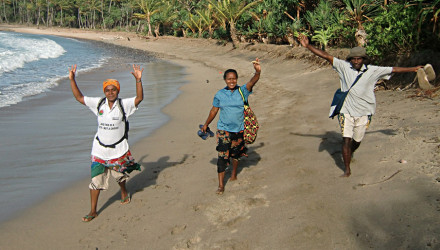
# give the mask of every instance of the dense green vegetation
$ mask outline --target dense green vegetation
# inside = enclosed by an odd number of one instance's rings
[[[365,46],[370,54],[377,59],[382,59],[388,54],[402,54],[425,49],[440,50],[440,29],[439,24],[440,0],[404,0],[400,1],[384,0],[263,0],[256,1],[236,0],[75,0],[0,0],[0,22],[38,25],[51,27],[55,26],[88,29],[112,29],[134,31],[149,36],[160,36],[164,35],[207,38],[231,41],[236,47],[242,42],[256,42],[297,45],[294,38],[300,33],[307,33],[317,45],[324,49],[328,47],[340,47]]]

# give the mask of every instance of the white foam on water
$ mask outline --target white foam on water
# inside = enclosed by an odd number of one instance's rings
[[[0,32],[0,108],[10,106],[19,103],[26,97],[34,96],[48,91],[52,88],[57,86],[60,79],[68,77],[68,68],[72,63],[79,63],[81,68],[78,72],[89,71],[102,66],[110,57],[101,54],[95,55],[93,51],[85,50],[77,51],[77,49],[82,48],[84,42],[74,39],[65,39],[73,42],[67,43],[61,43],[68,47],[65,48],[57,42],[59,38],[51,39],[45,36],[34,36],[16,33],[12,33]]]
[[[37,39],[8,35],[4,33],[0,33],[0,44],[3,46],[0,50],[0,76],[4,73],[13,71],[19,68],[23,68],[25,64],[31,62],[43,59],[56,58],[61,56],[66,52],[63,47],[54,41],[47,38]]]
[[[32,82],[23,84],[15,85],[11,85],[3,88],[0,94],[0,108],[16,104],[23,100],[24,97],[36,95],[42,93],[55,86],[57,86],[57,77],[44,82]]]

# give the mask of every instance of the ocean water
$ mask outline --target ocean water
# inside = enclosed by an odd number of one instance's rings
[[[177,89],[185,83],[185,70],[180,66],[155,58],[146,52],[95,42],[51,36],[15,33],[11,32],[0,32],[0,211],[0,222],[12,218],[22,210],[42,200],[51,193],[62,190],[76,181],[90,177],[90,151],[97,124],[96,118],[90,110],[76,101],[73,97],[68,78],[68,68],[74,64],[78,64],[77,82],[82,93],[87,96],[103,96],[102,83],[105,79],[112,78],[118,79],[121,84],[120,98],[135,97],[135,81],[131,73],[133,64],[140,64],[144,69],[143,74],[144,100],[135,114],[130,117],[130,126],[129,141],[131,145],[140,139],[147,136],[166,122],[169,118],[161,112],[162,108],[173,100],[181,92]]]

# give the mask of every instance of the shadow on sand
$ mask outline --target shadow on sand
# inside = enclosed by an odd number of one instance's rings
[[[247,146],[248,150],[247,152],[248,156],[249,157],[242,157],[237,168],[237,177],[243,169],[244,168],[248,168],[252,166],[256,166],[261,159],[260,155],[256,152],[256,149],[264,147],[264,143],[262,142],[257,145],[251,146]],[[231,175],[232,163],[226,170],[225,177],[224,182],[225,180],[225,186],[229,179],[230,179]],[[216,166],[217,164],[217,158],[213,158],[210,162],[212,164]]]
[[[142,167],[141,173],[129,179],[126,185],[127,189],[131,196],[136,193],[142,191],[143,189],[156,184],[157,178],[160,172],[169,167],[175,166],[184,163],[188,157],[186,153],[180,161],[174,162],[169,161],[170,157],[166,156],[160,157],[158,161],[154,162],[145,162],[145,159],[148,155],[143,156],[138,162]],[[100,213],[103,211],[113,203],[120,201],[120,192],[118,191],[111,197],[107,200],[99,210],[98,213]]]
[[[329,155],[334,159],[335,165],[343,171],[345,170],[345,168],[342,156],[342,137],[340,133],[335,131],[328,131],[323,134],[303,134],[291,132],[290,134],[299,136],[308,137],[312,137],[321,138],[321,142],[319,145],[318,152],[327,151]],[[367,131],[366,134],[381,133],[387,135],[396,135],[398,131],[389,129],[383,129],[385,130]]]

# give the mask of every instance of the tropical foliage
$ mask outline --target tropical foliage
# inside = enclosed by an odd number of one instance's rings
[[[244,0],[77,0],[0,0],[0,23],[15,23],[50,27],[54,26],[87,29],[113,29],[137,32],[149,36],[178,36],[216,39],[233,42],[234,46],[239,46],[241,42],[268,43],[298,45],[295,38],[299,33],[307,34],[320,48],[363,46],[378,59],[384,58],[389,53],[400,54],[428,48],[440,51],[440,29],[439,25],[440,7],[440,0],[389,0],[385,1],[373,0],[258,0],[254,1]]]

